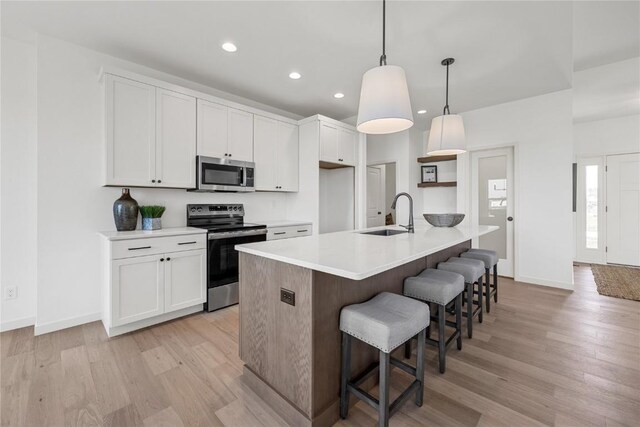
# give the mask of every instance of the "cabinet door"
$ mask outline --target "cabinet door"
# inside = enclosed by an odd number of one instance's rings
[[[320,160],[334,163],[338,162],[337,148],[338,146],[338,135],[336,127],[320,122]]]
[[[158,315],[163,313],[165,308],[164,303],[164,262],[159,261],[164,255],[146,256],[122,259],[112,261],[111,296],[111,326],[119,326]]]
[[[233,160],[249,161],[254,162],[253,123],[253,114],[243,111],[230,108],[228,110],[228,149],[229,157]]]
[[[196,122],[196,98],[168,90],[157,88],[156,95],[156,177],[158,186],[176,188],[195,188]]]
[[[278,146],[278,121],[276,120],[256,115],[254,118],[254,139],[255,161],[255,189],[261,191],[278,191],[277,174],[277,169],[279,166],[276,161],[277,157],[276,153]]]
[[[170,253],[166,254],[165,269],[165,312],[173,311],[204,303],[206,300],[206,250],[189,251]]]
[[[358,138],[358,134],[353,131],[345,129],[338,129],[338,162],[342,164],[350,165],[355,166],[356,162],[357,144]]]
[[[107,163],[105,184],[123,186],[152,186],[155,179],[155,163],[156,159],[155,146],[155,107],[155,87],[127,79],[107,74],[105,78],[106,98],[106,114],[105,118],[106,134],[106,153]]]
[[[228,134],[227,130],[228,124],[228,107],[199,99],[197,101],[197,155],[219,158],[224,158],[227,153],[227,144]]]
[[[279,191],[286,191],[293,192],[298,191],[299,181],[299,153],[298,130],[298,126],[282,122],[278,122],[277,149],[276,159],[277,169],[277,184]]]

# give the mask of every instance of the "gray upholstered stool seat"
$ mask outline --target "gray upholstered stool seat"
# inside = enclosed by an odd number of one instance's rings
[[[445,262],[442,262],[437,265],[438,270],[442,270],[459,274],[463,276],[466,285],[467,317],[467,325],[468,337],[472,339],[473,318],[477,316],[480,323],[483,321],[482,286],[484,271],[484,263],[478,260],[466,258],[452,257]],[[478,283],[478,291],[475,290],[475,283]],[[478,295],[478,299],[474,298],[474,295]],[[477,307],[474,311],[473,305]]]
[[[470,250],[459,255],[462,258],[468,258],[483,261],[485,269],[490,268],[497,264],[498,260],[497,252],[489,250],[479,249],[470,249]]]
[[[417,301],[395,294],[384,292],[365,302],[348,306],[342,309],[340,317],[340,330],[386,353],[390,352],[426,328],[429,324],[429,310],[425,305]]]
[[[462,294],[465,289],[464,277],[459,274],[447,271],[434,269],[426,269],[417,276],[405,278],[403,295],[427,302],[431,307],[431,320],[438,322],[438,340],[431,339],[430,327],[427,331],[426,342],[438,348],[439,362],[439,369],[441,373],[445,373],[445,357],[448,346],[453,340],[457,340],[458,350],[462,348],[461,326],[462,322]],[[447,306],[456,305],[452,310],[456,317],[456,323],[445,320]],[[411,340],[405,344],[405,358],[411,358]],[[449,338],[445,339],[445,326],[456,328]]]
[[[490,312],[491,304],[491,296],[493,296],[496,303],[498,299],[498,277],[497,266],[499,259],[497,252],[492,250],[484,249],[470,249],[466,252],[461,254],[460,257],[480,260],[484,262],[485,266],[485,272],[486,276],[485,283],[485,305],[487,312]],[[493,269],[493,283],[491,283],[491,269]]]
[[[404,284],[404,295],[424,301],[431,302],[442,305],[445,305],[453,301],[455,297],[464,291],[465,285],[464,277],[459,274],[448,271],[432,269],[427,269],[415,277],[410,277],[405,279]]]
[[[343,308],[340,315],[340,328],[342,335],[340,414],[343,419],[348,415],[350,394],[353,394],[378,410],[379,420],[377,424],[381,427],[387,427],[391,415],[400,408],[402,403],[415,392],[415,404],[422,407],[424,391],[424,358],[425,332],[430,320],[429,308],[421,302],[399,295],[384,292],[363,303],[351,305]],[[380,350],[379,355],[379,363],[375,363],[351,381],[351,342],[354,337]],[[403,393],[390,405],[389,400],[389,378],[392,365],[398,367],[416,378]],[[418,356],[414,367],[390,356],[391,351],[417,335],[419,344]],[[379,397],[377,400],[367,392],[359,387],[364,381],[379,371]]]

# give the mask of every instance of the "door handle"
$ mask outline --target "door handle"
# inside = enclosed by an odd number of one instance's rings
[[[513,221],[513,217],[512,216],[508,216],[510,217],[507,217],[507,221],[511,221],[509,222]]]

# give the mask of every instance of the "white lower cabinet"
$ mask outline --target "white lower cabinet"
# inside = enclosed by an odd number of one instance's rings
[[[268,227],[267,234],[267,240],[276,240],[292,238],[299,237],[308,236],[312,234],[312,223],[295,225],[288,226],[284,226]]]
[[[168,254],[165,263],[164,310],[168,312],[204,303],[206,299],[206,250],[195,250]]]
[[[113,336],[202,310],[202,305],[206,300],[206,234],[199,234],[124,240],[106,241],[108,272],[103,295],[103,323],[109,336]]]

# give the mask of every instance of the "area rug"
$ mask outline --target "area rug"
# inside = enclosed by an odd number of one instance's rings
[[[591,267],[596,284],[598,293],[602,295],[610,296],[625,299],[640,301],[640,268],[636,268],[630,267],[592,264]]]

